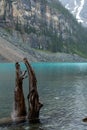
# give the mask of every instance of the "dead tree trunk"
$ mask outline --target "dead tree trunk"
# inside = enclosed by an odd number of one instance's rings
[[[42,105],[39,101],[39,97],[37,89],[37,82],[35,74],[31,66],[26,58],[24,58],[24,62],[27,68],[29,77],[29,87],[28,102],[29,106],[28,115],[29,122],[34,123],[40,122],[39,121],[39,114],[40,110],[43,105],[43,103]]]
[[[26,70],[23,74],[20,68],[20,64],[18,62],[15,64],[16,70],[16,81],[14,82],[16,82],[14,94],[14,108],[13,115],[12,113],[13,118],[20,117],[18,118],[25,116],[26,116],[26,109],[24,96],[23,91],[23,87],[22,89],[23,85],[22,87],[23,81],[24,77],[25,79]]]

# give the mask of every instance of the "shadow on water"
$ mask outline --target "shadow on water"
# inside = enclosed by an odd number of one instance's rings
[[[43,124],[41,123],[34,124],[30,124],[27,122],[23,123],[15,124],[10,124],[6,126],[7,125],[0,127],[0,130],[47,130],[43,128]]]
[[[59,119],[56,118],[58,113],[56,115],[54,114],[49,117],[48,116],[46,117],[41,117],[41,119],[39,123],[34,124],[30,124],[28,121],[24,122],[16,123],[12,123],[4,125],[2,125],[0,126],[0,130],[53,130],[53,129],[57,130],[56,127],[58,126],[56,121]],[[53,121],[54,118],[55,124]],[[62,127],[62,124],[61,125]]]

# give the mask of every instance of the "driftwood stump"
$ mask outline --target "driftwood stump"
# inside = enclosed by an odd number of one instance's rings
[[[23,80],[25,77],[26,71],[23,73],[21,70],[20,65],[18,62],[15,64],[16,70],[16,82],[15,80],[16,83],[14,93],[14,108],[13,115],[12,113],[13,118],[20,117],[18,118],[25,116],[26,116],[26,109],[24,96],[23,91],[23,87],[22,89],[23,85]]]
[[[29,77],[29,93],[27,97],[28,99],[29,108],[28,111],[28,116],[29,122],[34,123],[40,122],[39,121],[39,114],[40,110],[43,105],[43,104],[39,102],[39,97],[37,89],[37,82],[35,74],[32,68],[27,59],[28,58],[24,58],[24,62],[27,68]]]

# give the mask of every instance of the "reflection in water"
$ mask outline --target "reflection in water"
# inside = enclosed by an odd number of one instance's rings
[[[25,126],[25,124],[21,124],[17,126],[12,126],[7,129],[9,130],[44,130],[44,129],[41,123],[39,124],[29,124],[27,122]]]

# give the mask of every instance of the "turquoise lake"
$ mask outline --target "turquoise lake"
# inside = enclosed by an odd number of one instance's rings
[[[82,118],[87,117],[87,63],[31,63],[32,66],[35,72],[37,79],[38,90],[40,98],[40,100],[44,105],[40,112],[40,119],[41,123],[40,124],[32,125],[25,123],[13,126],[6,126],[0,127],[0,130],[87,130],[87,123],[82,122]],[[8,117],[10,116],[13,109],[14,96],[15,78],[15,64],[13,63],[6,63],[2,64],[1,62],[0,67],[0,118]],[[23,87],[25,95],[26,105],[27,106],[28,83],[28,81],[26,78],[23,85]],[[22,70],[25,70],[26,68],[22,62],[21,65]]]

